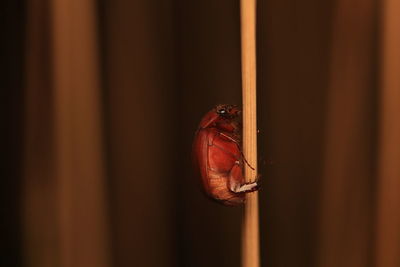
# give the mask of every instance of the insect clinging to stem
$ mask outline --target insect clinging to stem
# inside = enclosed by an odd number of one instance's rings
[[[258,181],[246,183],[243,173],[245,163],[251,168],[244,156],[241,149],[240,109],[236,105],[224,104],[216,106],[203,116],[196,132],[193,144],[193,156],[194,162],[200,175],[204,191],[211,198],[227,206],[235,206],[244,203],[246,193],[252,192],[257,190],[259,186]]]

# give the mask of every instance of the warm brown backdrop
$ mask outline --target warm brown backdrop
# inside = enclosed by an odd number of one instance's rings
[[[192,175],[190,159],[191,140],[200,116],[216,103],[240,103],[240,63],[239,2],[228,0],[187,1],[183,0],[100,0],[6,0],[1,3],[1,25],[5,29],[1,44],[2,65],[3,133],[4,172],[1,182],[1,264],[5,266],[41,267],[210,266],[240,266],[240,208],[225,208],[208,201],[202,196]],[[263,177],[263,187],[260,193],[262,266],[271,267],[400,267],[400,261],[400,40],[400,3],[396,0],[309,0],[303,1],[259,0],[258,5],[258,86],[260,171]]]

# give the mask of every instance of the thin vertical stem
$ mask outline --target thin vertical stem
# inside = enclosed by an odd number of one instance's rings
[[[247,183],[255,180],[257,176],[257,131],[256,108],[256,0],[241,0],[241,39],[242,61],[242,86],[243,108],[243,151],[247,160],[254,169],[249,168],[249,166],[245,166],[245,175]],[[242,234],[242,267],[260,267],[259,244],[259,226],[258,203],[258,192],[247,193],[245,207]]]

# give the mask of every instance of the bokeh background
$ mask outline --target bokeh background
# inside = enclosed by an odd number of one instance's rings
[[[1,30],[1,92],[2,98],[1,148],[2,156],[1,193],[0,264],[9,267],[87,267],[240,266],[240,242],[241,208],[226,208],[204,199],[192,172],[190,156],[192,138],[201,116],[217,103],[241,103],[239,2],[230,0],[112,0],[2,0],[0,6]],[[259,0],[258,5],[258,110],[260,171],[263,183],[260,193],[262,267],[400,267],[400,2],[396,0]]]

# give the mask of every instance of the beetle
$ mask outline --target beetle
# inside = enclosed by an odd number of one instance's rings
[[[243,155],[241,148],[241,130],[239,117],[241,112],[237,105],[221,104],[216,106],[204,115],[195,134],[193,145],[193,159],[197,170],[201,177],[204,192],[210,197],[218,202],[228,206],[235,206],[244,203],[245,197],[245,193],[252,192],[258,189],[258,181],[246,183],[243,175],[244,163],[248,164]]]

